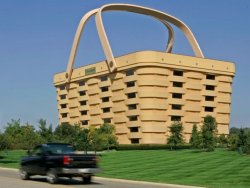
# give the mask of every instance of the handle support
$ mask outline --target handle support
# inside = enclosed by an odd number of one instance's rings
[[[76,32],[74,38],[71,50],[67,68],[66,73],[66,83],[68,83],[70,82],[73,69],[74,63],[78,48],[79,44],[83,29],[84,29],[86,24],[90,17],[91,17],[97,13],[99,9],[93,9],[84,15],[80,21]],[[174,32],[170,24],[164,20],[158,20],[161,21],[168,30],[168,35],[169,35],[167,44],[166,48],[166,52],[171,54],[174,42]]]
[[[110,72],[114,72],[117,67],[106,33],[103,25],[102,12],[107,11],[124,11],[137,13],[151,16],[156,19],[162,22],[168,30],[169,37],[167,43],[166,52],[171,53],[174,41],[174,32],[171,26],[168,22],[172,23],[178,27],[183,31],[194,51],[196,56],[204,58],[203,54],[193,34],[189,28],[182,22],[176,18],[172,16],[156,10],[140,6],[127,4],[108,4],[100,8],[91,10],[83,16],[78,26],[77,30],[75,34],[74,39],[71,50],[68,64],[66,74],[66,83],[69,83],[71,79],[73,68],[74,63],[82,32],[87,22],[91,16],[96,15],[96,24],[98,33],[105,55],[107,60],[107,64]]]
[[[95,17],[97,29],[102,46],[108,63],[109,69],[112,72],[116,70],[117,68],[117,64],[116,64],[114,56],[107,37],[103,23],[102,14],[103,11],[124,11],[137,13],[151,16],[160,20],[165,20],[173,24],[182,30],[189,42],[196,56],[197,57],[204,58],[204,56],[200,48],[198,43],[195,38],[191,30],[180,20],[170,15],[160,11],[153,9],[135,5],[127,4],[109,4],[102,6],[98,11]]]

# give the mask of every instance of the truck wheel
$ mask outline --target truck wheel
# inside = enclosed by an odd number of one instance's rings
[[[88,176],[83,176],[82,179],[84,184],[90,184],[91,182],[92,176],[90,175]]]
[[[19,175],[22,180],[28,180],[30,177],[26,170],[25,170],[21,168],[19,171]]]
[[[55,171],[55,170],[52,169],[48,171],[47,174],[47,181],[52,184],[54,184],[58,182],[58,177]]]

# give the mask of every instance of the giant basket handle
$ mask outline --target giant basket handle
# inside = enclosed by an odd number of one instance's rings
[[[79,44],[82,33],[83,30],[86,24],[90,17],[96,14],[98,14],[97,13],[99,9],[93,9],[84,15],[80,21],[76,32],[74,38],[71,50],[68,64],[66,74],[66,83],[68,83],[70,82],[74,64],[75,59]],[[168,34],[169,36],[166,48],[166,52],[171,53],[174,41],[174,32],[171,26],[166,20],[157,19],[162,22],[168,30]],[[113,69],[109,70],[112,71],[112,70]],[[105,32],[104,30],[103,32]],[[109,44],[108,45],[109,47]]]
[[[109,4],[102,6],[98,11],[95,17],[96,19],[96,24],[100,40],[105,54],[110,72],[114,72],[117,68],[117,64],[116,64],[114,56],[107,37],[103,23],[102,14],[103,11],[124,11],[137,13],[151,16],[160,20],[165,20],[173,24],[182,30],[189,42],[196,56],[197,57],[204,58],[204,56],[200,48],[198,43],[195,38],[191,30],[180,20],[170,15],[160,11],[153,9],[135,5],[127,4]]]

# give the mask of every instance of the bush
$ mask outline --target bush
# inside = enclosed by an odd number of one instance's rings
[[[117,150],[158,150],[171,149],[171,146],[166,144],[133,144],[131,145],[121,144],[117,146]],[[181,144],[176,147],[176,149],[189,149],[192,147],[188,144]]]

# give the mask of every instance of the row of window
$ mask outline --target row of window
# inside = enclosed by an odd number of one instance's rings
[[[173,115],[175,116],[171,116],[171,121],[181,121],[182,117],[183,116]],[[128,116],[129,121],[138,121],[138,116],[136,115],[132,116]],[[130,132],[139,132],[139,128],[137,127],[131,127],[130,130]],[[208,112],[213,112],[214,108],[215,107],[205,107],[205,111]],[[111,118],[104,118],[103,121],[105,123],[111,123]],[[85,120],[81,121],[81,124],[84,125],[88,125],[89,120]],[[62,118],[66,118],[68,114],[67,113],[63,113],[61,114]],[[87,111],[81,111],[82,116],[87,114]]]
[[[135,71],[131,69],[129,71],[128,69],[125,73],[126,76],[131,76],[135,74]],[[106,75],[101,77],[100,76],[100,80],[101,82],[108,81],[108,76]],[[85,81],[80,81],[78,82],[79,86],[84,86],[85,85]],[[63,89],[62,87],[62,89],[60,88],[62,91]]]
[[[173,82],[173,87],[182,88],[183,88],[183,82]],[[215,86],[213,85],[205,85],[205,89],[209,91],[213,91],[215,90]],[[132,82],[127,82],[126,84],[128,88],[131,87],[135,87],[135,81],[130,81]],[[109,87],[107,86],[102,86],[104,87],[100,87],[102,93],[103,92],[107,92],[109,91]],[[79,91],[79,96],[84,96],[86,95],[86,91]],[[66,94],[62,94],[64,95],[60,95],[60,98],[61,100],[66,99]]]
[[[172,104],[171,106],[173,110],[180,110],[182,109],[182,105],[176,104]],[[204,108],[205,113],[206,112],[214,112],[214,107],[206,106]],[[138,120],[138,116],[136,115],[132,116],[128,116],[129,121],[136,121]],[[182,116],[171,116],[171,121],[180,121],[179,118]],[[130,104],[132,105],[128,105],[128,109],[130,110],[138,108],[136,104]],[[107,107],[109,108],[103,108],[103,113],[109,113],[111,110],[111,108]],[[81,110],[81,115],[87,115],[88,113],[88,111],[86,110],[82,111]],[[67,117],[67,113],[61,113],[62,118],[66,118]],[[178,117],[177,120],[176,119],[176,117]]]
[[[182,99],[182,95],[184,94],[181,93],[172,93],[172,98],[178,99]],[[216,97],[212,96],[205,96],[205,101],[214,101],[214,98]],[[136,93],[128,93],[127,96],[129,99],[132,98],[136,98]],[[105,97],[101,98],[102,100],[102,102],[108,102],[110,101],[109,97]],[[66,99],[66,95],[60,95],[61,100],[62,99]],[[84,94],[82,93],[79,95],[81,96]],[[86,105],[86,103],[81,104],[84,105]],[[63,107],[61,108],[65,108],[67,107]]]
[[[174,70],[173,73],[174,76],[183,76],[183,71],[178,70]],[[125,72],[126,76],[131,76],[135,74],[135,71],[131,69]],[[207,80],[215,80],[215,75],[207,74],[206,77]],[[182,83],[180,82],[173,82],[173,87],[182,87]],[[108,76],[106,75],[101,77],[100,78],[101,82],[107,81],[108,80]],[[131,87],[135,86],[135,82],[128,82],[127,85],[127,87]],[[83,86],[85,85],[85,81],[80,81],[78,82],[79,86]],[[65,86],[64,85],[60,85],[62,86],[59,86],[60,91],[61,90],[65,90]]]
[[[183,76],[184,72],[179,70],[174,70],[173,73],[174,76]],[[215,75],[207,74],[206,77],[206,79],[211,80],[215,80]],[[130,76],[134,75],[134,70],[130,70],[126,71],[126,76]],[[102,81],[106,81],[108,80],[108,76],[104,76],[99,79]]]
[[[174,77],[175,76],[183,76],[183,71],[175,70],[173,72]],[[206,77],[207,80],[215,80],[215,75],[209,74],[207,74]]]
[[[111,123],[111,119],[109,118],[104,118],[103,121],[103,123]],[[81,124],[84,125],[88,125],[89,120],[88,122],[88,120],[85,120],[81,121]]]
[[[172,93],[172,98],[177,99],[182,99],[183,94],[179,93]],[[205,101],[214,101],[215,96],[205,96]],[[136,98],[136,93],[128,93],[127,95],[128,99],[135,98]],[[130,110],[137,109],[137,105],[135,104],[130,104],[129,106],[128,104],[128,109]],[[181,105],[173,104],[172,107],[172,109],[179,110],[181,110]],[[109,102],[110,100],[110,98],[108,97],[103,97],[102,100],[103,104],[105,102]],[[84,101],[80,101],[80,105],[82,106],[87,105],[87,101],[85,99]],[[67,104],[61,104],[61,109],[67,108]],[[104,108],[103,112],[105,113],[109,112],[108,108]]]

